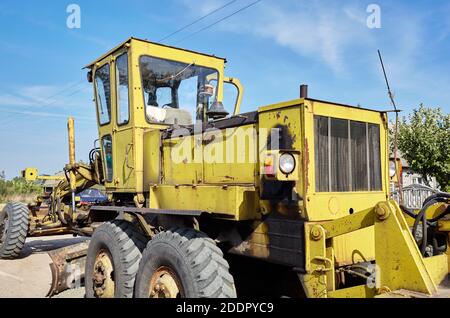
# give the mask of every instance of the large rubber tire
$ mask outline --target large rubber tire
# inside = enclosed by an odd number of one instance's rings
[[[113,271],[111,275],[114,282],[114,298],[133,298],[133,293],[136,273],[137,273],[142,254],[142,251],[145,247],[147,240],[145,236],[136,230],[134,225],[126,221],[120,220],[115,220],[103,224],[95,230],[90,242],[87,254],[85,273],[85,290],[87,298],[92,298],[105,297],[98,292],[98,286],[94,287],[94,273],[96,260],[98,255],[105,252],[108,254],[111,260]]]
[[[136,280],[135,295],[139,298],[148,298],[152,292],[150,287],[152,279],[163,267],[176,276],[175,280],[180,286],[178,295],[164,296],[159,297],[198,298],[236,298],[236,291],[233,278],[229,271],[229,267],[228,262],[224,259],[222,251],[218,248],[214,241],[205,234],[188,228],[176,228],[171,230],[159,233],[150,241],[143,253]]]
[[[10,259],[17,258],[20,254],[25,243],[29,225],[29,211],[27,206],[22,203],[8,203],[0,214],[0,259]]]

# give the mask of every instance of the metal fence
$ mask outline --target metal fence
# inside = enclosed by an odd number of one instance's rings
[[[408,208],[413,209],[420,209],[425,199],[434,194],[438,192],[438,190],[432,188],[424,185],[418,184],[413,184],[406,187],[404,187],[402,192],[403,196],[403,205]],[[392,198],[400,203],[400,197],[398,191],[392,191]]]

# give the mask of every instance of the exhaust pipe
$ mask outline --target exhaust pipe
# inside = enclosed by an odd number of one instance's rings
[[[306,98],[304,99],[308,98],[308,85],[302,84],[300,87],[300,98]]]

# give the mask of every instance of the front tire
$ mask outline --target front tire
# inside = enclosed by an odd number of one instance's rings
[[[90,242],[87,255],[85,271],[85,289],[87,298],[132,298],[135,279],[141,257],[141,253],[145,246],[147,240],[131,223],[120,220],[115,220],[103,224],[95,230]]]
[[[0,259],[13,259],[19,256],[25,243],[28,231],[29,223],[29,211],[27,206],[22,203],[8,203],[0,214]]]
[[[136,280],[135,295],[140,298],[236,298],[236,292],[233,278],[229,271],[228,262],[223,258],[223,254],[212,239],[205,234],[188,228],[178,228],[157,234],[148,244],[142,256]]]

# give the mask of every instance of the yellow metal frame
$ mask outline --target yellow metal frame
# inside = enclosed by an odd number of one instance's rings
[[[104,183],[109,194],[133,194],[136,206],[158,209],[193,210],[210,213],[213,217],[236,221],[250,220],[259,223],[246,243],[256,247],[251,250],[252,256],[264,258],[270,256],[268,228],[262,215],[292,216],[292,220],[305,220],[305,238],[306,274],[299,275],[307,295],[313,297],[371,297],[401,290],[410,290],[427,295],[435,295],[439,284],[448,272],[447,255],[423,259],[409,229],[408,223],[396,203],[389,200],[389,172],[388,119],[386,113],[305,98],[297,99],[258,108],[255,121],[243,116],[242,124],[231,122],[230,127],[202,134],[195,132],[187,136],[170,138],[162,136],[169,126],[149,122],[146,117],[139,62],[144,55],[217,69],[219,75],[217,93],[218,101],[222,101],[224,83],[234,84],[239,91],[233,115],[238,117],[244,89],[239,80],[224,76],[225,59],[131,38],[88,66],[92,69],[94,78],[97,69],[109,62],[111,81],[111,122],[99,128],[99,136],[112,135],[114,180]],[[314,116],[323,116],[375,124],[380,126],[380,150],[382,185],[381,190],[333,193],[316,191]],[[297,165],[295,173],[287,177],[277,174],[276,181],[287,181],[283,185],[293,185],[291,197],[299,199],[292,206],[282,200],[275,204],[270,199],[262,199],[265,180],[261,173],[265,155],[274,151],[269,147],[270,133],[275,128],[282,132],[285,145],[280,149],[295,154]],[[337,289],[335,269],[361,262],[374,262],[380,269],[376,289],[365,286]],[[116,58],[124,52],[128,53],[130,121],[122,126],[117,124]],[[244,138],[231,145],[234,155],[243,154],[245,159],[254,158],[254,163],[205,162],[204,151],[213,151],[227,157],[228,145],[243,134]],[[171,152],[188,143],[188,154],[194,157],[200,150],[203,157],[198,162],[188,156],[179,162],[173,162]]]
[[[46,180],[52,180],[56,181],[60,180],[64,180],[66,178],[63,176],[49,176],[39,175],[38,169],[29,167],[30,168],[26,168],[20,172],[22,176],[27,181]]]
[[[226,83],[228,83],[234,85],[237,89],[238,93],[236,103],[234,106],[234,111],[233,115],[237,115],[240,114],[241,106],[242,101],[244,92],[245,91],[244,87],[240,81],[240,80],[236,78],[226,77],[224,79],[225,84]]]
[[[438,291],[437,286],[444,280],[448,273],[448,266],[446,254],[429,258],[423,258],[412,235],[409,227],[396,201],[387,201],[378,203],[374,208],[370,208],[352,215],[335,220],[321,223],[308,223],[305,229],[306,241],[306,254],[307,274],[301,276],[301,280],[308,296],[313,297],[363,297],[387,294],[393,292],[401,294],[404,290],[430,296],[436,295]],[[334,260],[327,251],[327,241],[339,236],[350,234],[367,227],[374,227],[374,236],[364,238],[368,241],[372,239],[375,245],[375,264],[377,268],[377,279],[375,288],[360,286],[339,290],[335,289],[333,276],[336,268]]]

